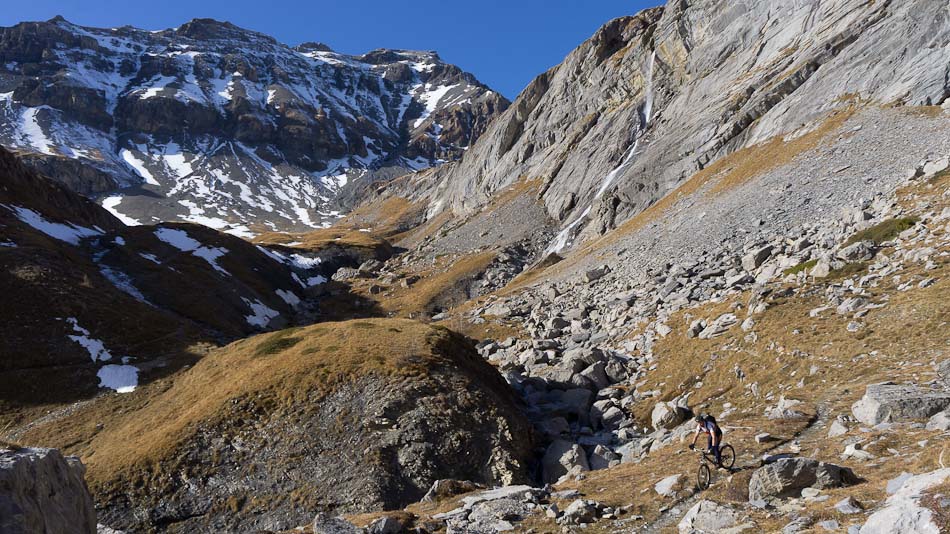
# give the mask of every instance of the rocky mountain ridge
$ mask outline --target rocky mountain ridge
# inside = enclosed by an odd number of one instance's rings
[[[171,30],[147,31],[129,27],[109,29],[85,28],[56,17],[50,21],[22,23],[0,31],[0,144],[21,153],[25,161],[82,194],[103,195],[102,205],[130,224],[177,220],[194,222],[246,236],[271,230],[299,230],[327,225],[337,218],[333,200],[347,184],[381,169],[417,170],[455,159],[485,130],[487,123],[509,103],[458,67],[444,63],[435,52],[376,50],[360,56],[343,55],[315,42],[291,48],[268,36],[209,19],[196,19]]]
[[[457,164],[447,165],[398,192],[427,203],[430,218],[446,210],[463,219],[485,208],[490,200],[521,180],[539,180],[536,192],[544,208],[545,216],[532,218],[531,226],[555,229],[559,234],[544,245],[554,253],[617,227],[655,203],[698,172],[733,152],[779,136],[802,135],[823,115],[850,102],[879,105],[941,105],[950,95],[945,58],[950,36],[946,6],[927,0],[907,2],[810,1],[781,4],[703,0],[668,2],[665,6],[611,21],[569,55],[564,62],[536,78]]]

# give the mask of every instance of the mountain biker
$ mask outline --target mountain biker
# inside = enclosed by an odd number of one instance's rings
[[[694,450],[696,441],[702,433],[707,434],[707,449],[714,454],[717,467],[722,468],[721,450],[720,447],[722,439],[722,431],[718,424],[713,416],[705,414],[700,414],[695,417],[697,426],[692,443],[689,446],[690,450]]]

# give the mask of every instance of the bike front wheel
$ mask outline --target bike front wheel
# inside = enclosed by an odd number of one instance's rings
[[[721,447],[720,451],[721,463],[724,468],[730,469],[734,466],[736,459],[736,454],[734,448],[728,444]]]
[[[709,467],[706,463],[702,463],[699,467],[698,472],[698,476],[697,480],[699,489],[701,490],[705,490],[709,487],[711,479],[711,471]]]

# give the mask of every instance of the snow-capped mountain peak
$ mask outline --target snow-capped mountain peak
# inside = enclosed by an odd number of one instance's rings
[[[173,220],[197,222],[241,235],[271,229],[303,229],[327,224],[338,216],[332,202],[346,185],[379,169],[420,169],[458,158],[508,102],[459,68],[443,62],[434,51],[374,50],[361,56],[344,55],[319,42],[290,47],[266,35],[212,19],[195,19],[173,29],[149,31],[128,27],[105,29],[82,27],[58,17],[46,22],[31,22],[0,30],[0,143],[19,152],[25,161],[82,193],[104,196],[103,205],[129,224]]]

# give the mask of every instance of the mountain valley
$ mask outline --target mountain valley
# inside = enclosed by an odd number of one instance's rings
[[[950,530],[950,49],[950,9],[935,0],[750,3],[728,0],[672,1],[607,23],[556,66],[539,75],[512,103],[433,52],[379,50],[352,57],[315,42],[292,47],[225,22],[200,18],[165,31],[85,28],[60,19],[0,28],[0,289],[5,294],[0,359],[0,532],[291,532],[332,533],[761,532],[936,533]],[[734,464],[716,470],[712,460],[688,449],[700,414],[712,414],[734,452]]]

